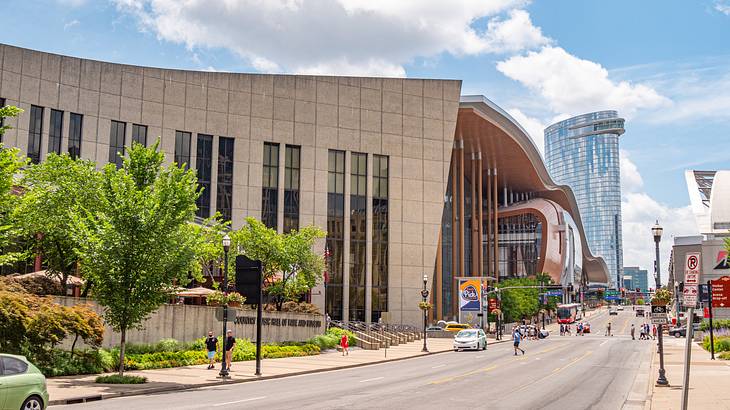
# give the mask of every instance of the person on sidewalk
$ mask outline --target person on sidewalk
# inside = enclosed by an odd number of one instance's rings
[[[207,370],[214,369],[215,359],[215,355],[218,349],[218,341],[217,337],[214,337],[213,331],[209,331],[208,336],[205,341],[206,348],[207,352],[207,356],[209,360],[209,365]]]
[[[518,331],[513,331],[513,337],[514,355],[517,356],[517,350],[521,351],[523,355],[525,354],[525,350],[521,349],[519,346],[521,340],[522,334]]]
[[[340,345],[342,349],[343,356],[348,355],[349,355],[349,344],[347,334],[343,333],[340,341]]]
[[[630,332],[632,339],[633,340],[635,340],[635,327],[633,323],[632,322]]]
[[[233,335],[232,330],[228,330],[227,332],[225,357],[226,363],[226,368],[230,371],[231,367],[232,357],[232,353],[234,346],[235,348],[236,340]]]
[[[657,338],[657,327],[656,325],[652,325],[652,338],[655,339]]]

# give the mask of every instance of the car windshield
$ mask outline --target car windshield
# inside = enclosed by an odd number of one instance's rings
[[[478,331],[469,329],[470,330],[463,330],[457,333],[456,337],[463,338],[471,338],[476,337]]]

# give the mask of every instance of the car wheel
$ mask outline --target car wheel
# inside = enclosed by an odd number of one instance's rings
[[[485,342],[482,348],[482,350],[486,350],[487,349],[487,345],[486,342]]]
[[[458,352],[458,349],[456,348],[452,349],[455,351],[453,352]]]
[[[25,400],[21,408],[21,410],[42,410],[43,408],[43,402],[41,398],[37,396],[31,396]]]
[[[674,335],[675,338],[680,338],[681,336],[679,332],[675,332]]]

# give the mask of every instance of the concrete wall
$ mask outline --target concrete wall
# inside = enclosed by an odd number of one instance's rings
[[[143,323],[142,329],[128,331],[127,341],[133,343],[154,343],[165,338],[173,338],[179,341],[190,341],[206,336],[210,329],[217,335],[222,334],[223,322],[216,320],[216,307],[185,305],[171,305],[167,304],[162,306]],[[263,312],[262,333],[264,342],[304,341],[325,331],[325,322],[322,315],[281,312]],[[256,314],[254,310],[231,309],[236,311],[237,321],[228,324],[228,328],[233,330],[235,337],[254,340],[256,329]],[[55,297],[56,302],[65,306],[71,306],[83,303],[89,303],[94,311],[103,316],[103,308],[95,304],[93,300],[67,297]],[[105,326],[103,347],[118,346],[120,341],[120,334]]]

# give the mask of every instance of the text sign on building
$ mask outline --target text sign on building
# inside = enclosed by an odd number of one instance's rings
[[[696,285],[699,283],[700,263],[700,253],[698,252],[686,253],[685,277],[684,281],[685,285]]]
[[[720,278],[712,281],[711,280],[712,304],[713,307],[724,308],[730,308],[730,276],[724,276]]]

